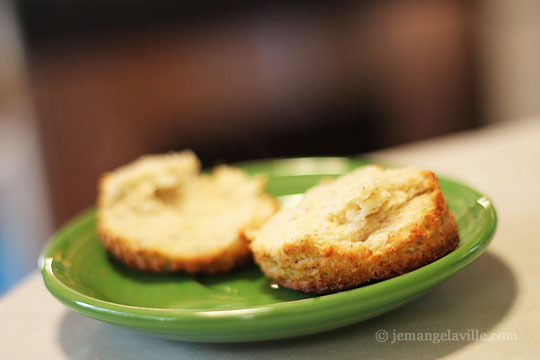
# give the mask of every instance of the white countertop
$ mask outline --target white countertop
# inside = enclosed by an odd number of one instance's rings
[[[510,122],[369,154],[371,158],[394,163],[411,164],[432,169],[441,174],[458,179],[476,188],[491,197],[499,216],[499,228],[486,253],[471,265],[424,296],[392,312],[352,326],[320,334],[278,341],[232,344],[191,343],[159,339],[120,328],[88,318],[69,310],[48,293],[37,271],[0,299],[0,339],[2,359],[157,359],[165,358],[198,359],[253,359],[384,358],[393,357],[403,359],[460,358],[538,358],[540,350],[540,118]],[[453,334],[484,333],[492,340],[479,341],[398,341],[392,343],[393,334],[408,333],[431,333],[433,338],[449,332]],[[390,339],[382,344],[374,336],[378,330],[388,331]]]

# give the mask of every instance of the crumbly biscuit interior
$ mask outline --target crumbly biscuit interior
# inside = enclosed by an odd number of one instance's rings
[[[241,170],[229,167],[219,167],[211,174],[200,174],[200,165],[195,155],[189,151],[178,154],[168,155],[158,161],[150,156],[142,159],[105,180],[104,191],[100,206],[100,216],[106,223],[106,227],[121,235],[134,249],[151,248],[165,254],[187,259],[219,253],[238,240],[240,230],[267,217],[273,210],[261,205],[260,197],[265,185],[265,180],[260,177],[249,178]]]
[[[282,209],[275,215],[260,229],[252,233],[254,240],[252,247],[262,249],[270,253],[275,253],[285,245],[309,238],[312,242],[321,246],[338,243],[342,247],[351,247],[360,246],[369,248],[372,252],[376,253],[394,245],[398,238],[391,236],[404,230],[412,223],[421,223],[425,210],[433,207],[430,197],[436,189],[431,172],[411,168],[383,169],[377,166],[367,166],[330,182],[323,183],[307,191],[304,197],[296,206]]]

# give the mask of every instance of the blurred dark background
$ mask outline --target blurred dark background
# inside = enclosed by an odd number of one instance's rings
[[[35,267],[35,261],[48,236],[71,217],[94,203],[98,176],[143,154],[192,148],[206,165],[269,157],[323,155],[352,155],[463,130],[540,111],[540,2],[534,0],[515,2],[505,0],[261,1],[21,0],[0,0],[0,293]]]
[[[373,1],[262,1],[254,2],[232,1],[104,1],[24,0],[16,3],[26,44],[32,92],[44,146],[47,171],[52,194],[55,224],[60,224],[94,201],[97,176],[144,153],[191,148],[209,165],[263,157],[356,154],[383,147],[468,128],[479,125],[475,72],[474,36],[471,30],[472,2],[412,0],[387,2]]]

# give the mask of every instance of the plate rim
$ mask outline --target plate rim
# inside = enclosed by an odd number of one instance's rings
[[[69,234],[93,219],[96,211],[95,206],[87,209],[62,226],[50,240],[39,258],[38,263],[45,285],[53,295],[70,308],[95,318],[120,325],[149,329],[188,330],[183,325],[193,321],[214,323],[247,318],[251,320],[271,318],[283,312],[293,313],[299,311],[307,312],[319,310],[323,307],[333,307],[348,304],[353,300],[380,300],[379,296],[391,294],[389,300],[403,297],[406,293],[415,294],[420,289],[428,288],[444,280],[470,264],[483,253],[495,234],[498,221],[497,213],[490,198],[462,182],[443,176],[436,175],[440,180],[474,194],[479,199],[485,198],[489,205],[482,208],[489,221],[487,231],[476,234],[474,238],[445,256],[429,264],[405,274],[373,284],[336,293],[309,298],[248,307],[241,309],[210,310],[206,309],[173,309],[132,306],[102,300],[80,292],[67,285],[56,276],[52,267],[56,252],[61,244],[71,241]],[[233,164],[240,167],[263,163],[279,162],[286,160],[308,159],[316,161],[323,159],[343,159],[350,163],[350,169],[373,162],[368,159],[351,157],[291,157],[276,159],[262,159]],[[160,323],[158,327],[141,326],[137,321]],[[239,324],[249,323],[244,321]]]

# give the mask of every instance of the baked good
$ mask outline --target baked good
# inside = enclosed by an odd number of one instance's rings
[[[277,210],[277,202],[264,191],[266,181],[264,177],[249,177],[239,169],[221,165],[211,173],[200,173],[200,162],[191,150],[178,153],[145,156],[101,177],[99,185],[98,208],[98,232],[106,248],[117,258],[131,267],[153,272],[167,272],[184,271],[190,273],[212,273],[225,272],[251,259],[251,254],[244,236],[244,230],[248,227],[258,227]]]
[[[331,181],[327,181],[309,189],[297,205],[282,209],[263,225],[260,229],[249,232],[250,244],[255,260],[266,275],[285,287],[311,293],[320,294],[352,288],[369,281],[390,278],[410,271],[434,261],[455,249],[459,241],[455,220],[446,203],[436,177],[432,172],[411,168],[384,169],[378,166],[370,165]]]

